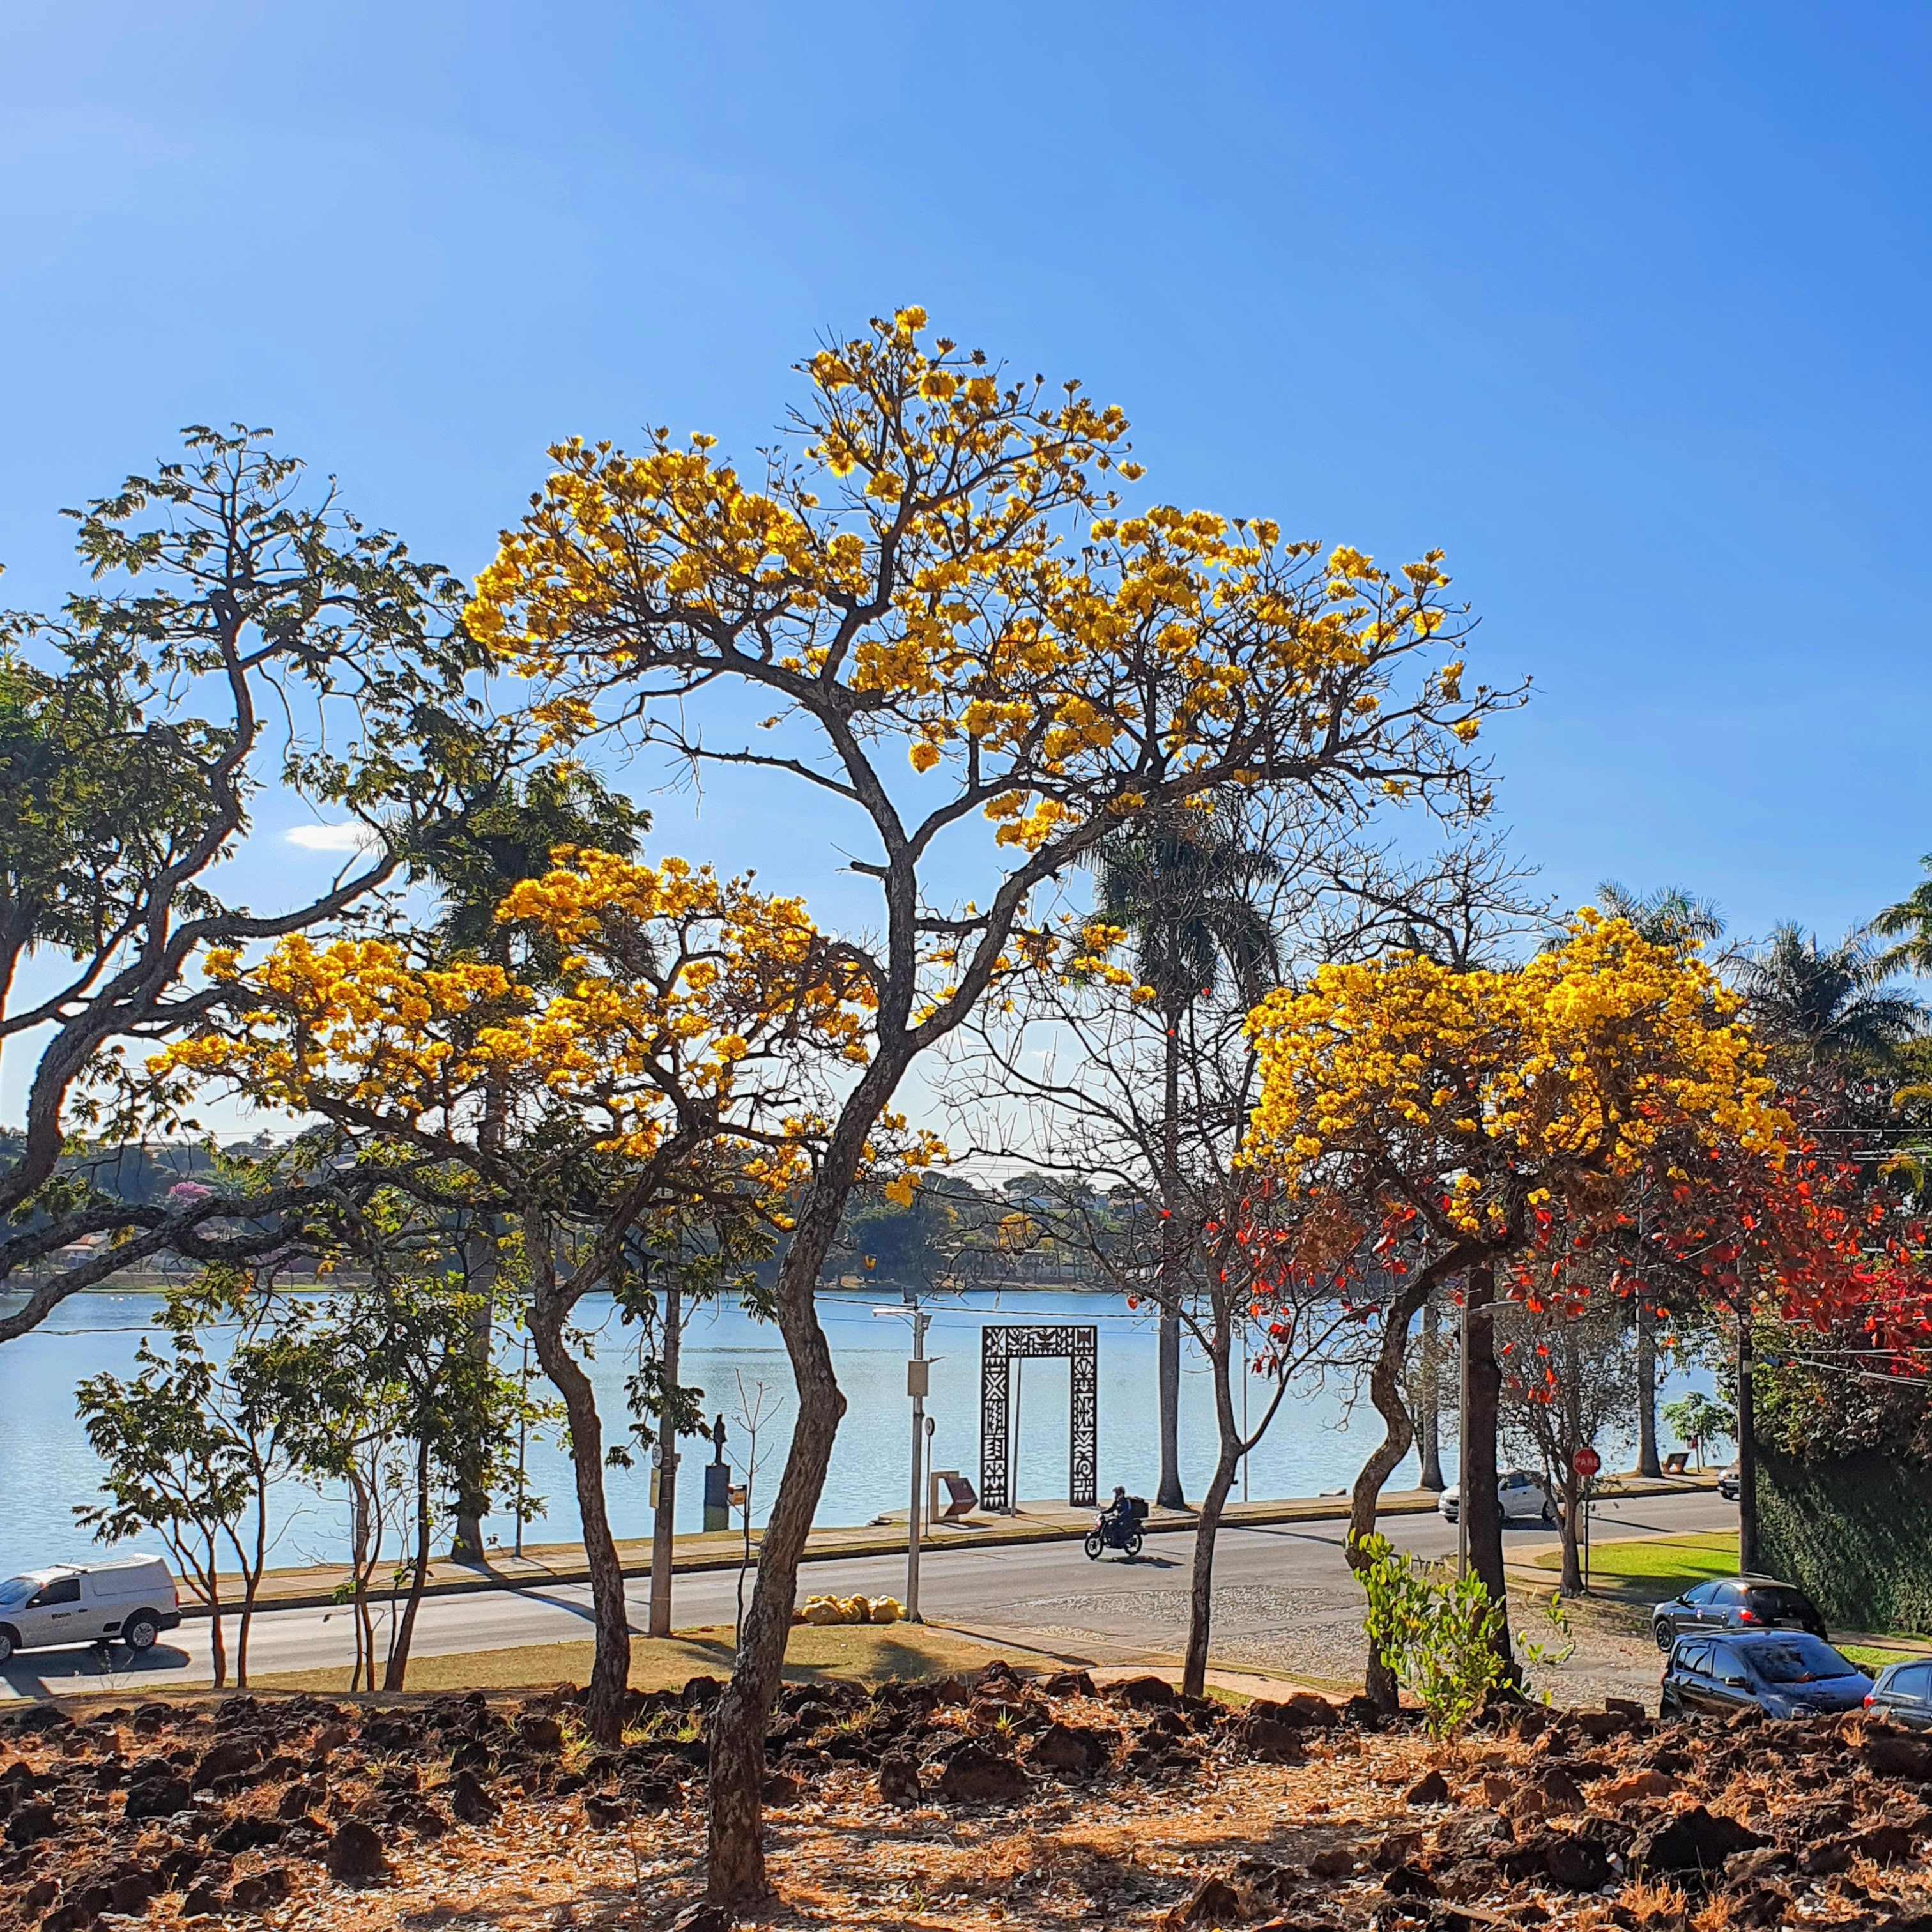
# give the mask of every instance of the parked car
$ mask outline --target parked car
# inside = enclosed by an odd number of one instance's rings
[[[1717,1485],[1718,1493],[1724,1500],[1734,1502],[1738,1500],[1741,1490],[1741,1476],[1739,1464],[1734,1462],[1720,1473]]]
[[[1663,1716],[1700,1712],[1727,1714],[1754,1706],[1770,1717],[1786,1718],[1838,1712],[1862,1706],[1874,1688],[1870,1677],[1823,1640],[1806,1632],[1740,1631],[1726,1634],[1686,1636],[1676,1640],[1663,1675],[1660,1708]]]
[[[1556,1505],[1542,1477],[1523,1470],[1499,1472],[1497,1485],[1498,1501],[1504,1522],[1534,1521],[1552,1526],[1558,1520]],[[1460,1484],[1451,1484],[1439,1496],[1438,1508],[1444,1520],[1454,1524],[1460,1515]]]
[[[1660,1651],[1668,1652],[1678,1636],[1693,1629],[1791,1630],[1805,1631],[1821,1640],[1828,1634],[1825,1622],[1810,1599],[1794,1586],[1772,1579],[1753,1576],[1732,1580],[1719,1580],[1699,1584],[1671,1601],[1654,1606],[1652,1614],[1653,1634]]]
[[[1923,1658],[1885,1666],[1864,1701],[1867,1706],[1909,1729],[1932,1730],[1932,1658]]]
[[[177,1628],[182,1621],[176,1584],[164,1561],[158,1556],[131,1555],[86,1565],[59,1566],[22,1574],[0,1584],[0,1665],[18,1651],[120,1640],[136,1652],[150,1649],[162,1631]]]

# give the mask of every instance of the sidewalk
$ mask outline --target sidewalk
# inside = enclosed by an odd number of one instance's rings
[[[585,1582],[590,1576],[581,1544],[527,1545],[521,1558],[494,1548],[476,1564],[434,1558],[424,1594],[443,1596],[496,1590],[539,1589]],[[1022,1503],[1012,1516],[980,1514],[928,1525],[921,1548],[928,1552],[1004,1548],[1036,1543],[1078,1541],[1092,1528],[1096,1512],[1045,1502]],[[270,1570],[264,1577],[256,1606],[262,1610],[329,1607],[350,1582],[346,1565],[326,1564]],[[814,1528],[808,1538],[804,1560],[809,1562],[896,1553],[907,1547],[907,1512],[902,1510],[860,1527]],[[1223,1526],[1234,1528],[1347,1519],[1348,1498],[1344,1495],[1229,1504],[1223,1513]],[[680,1534],[674,1540],[674,1571],[685,1574],[736,1569],[744,1558],[743,1532],[733,1531]],[[1599,1494],[1683,1494],[1714,1486],[1714,1475],[1707,1480],[1612,1478],[1600,1486]],[[1383,1516],[1426,1514],[1437,1507],[1434,1492],[1418,1490],[1384,1492],[1379,1509]],[[620,1539],[618,1556],[626,1577],[646,1576],[650,1569],[650,1539]],[[1147,1520],[1150,1529],[1186,1529],[1196,1521],[1194,1512],[1155,1509]],[[219,1584],[225,1616],[239,1611],[240,1578],[224,1572]],[[190,1601],[183,1593],[184,1617],[206,1617],[206,1606]],[[750,1549],[754,1563],[762,1532],[752,1530]]]

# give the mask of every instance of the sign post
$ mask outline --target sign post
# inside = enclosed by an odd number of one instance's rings
[[[1589,1583],[1589,1536],[1591,1499],[1595,1478],[1601,1468],[1601,1457],[1592,1446],[1586,1444],[1578,1449],[1573,1457],[1573,1468],[1583,1484],[1582,1508],[1581,1539],[1584,1589],[1587,1592]]]

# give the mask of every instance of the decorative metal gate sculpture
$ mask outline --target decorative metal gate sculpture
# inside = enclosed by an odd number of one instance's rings
[[[1069,1358],[1070,1365],[1070,1506],[1095,1507],[1097,1495],[1097,1325],[989,1326],[982,1328],[980,1508],[989,1512],[1004,1512],[1012,1508],[1010,1458],[1012,1418],[1010,1403],[1010,1364],[1013,1358]]]

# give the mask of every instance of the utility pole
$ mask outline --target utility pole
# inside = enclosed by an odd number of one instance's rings
[[[527,1398],[530,1378],[530,1340],[526,1330],[522,1342],[522,1362],[520,1383],[520,1405],[517,1480],[517,1503],[513,1556],[520,1560],[523,1555],[527,1431]]]
[[[1466,1277],[1459,1324],[1460,1366],[1458,1433],[1457,1573],[1460,1579],[1468,1575],[1468,1434],[1467,1423],[1470,1405],[1470,1350],[1468,1288]]]
[[[1760,1569],[1754,1407],[1754,1359],[1750,1304],[1748,1294],[1742,1295],[1738,1313],[1736,1417],[1739,1503],[1739,1574],[1757,1574]]]
[[[922,1533],[923,1456],[927,1426],[924,1405],[929,1388],[929,1364],[925,1358],[924,1340],[929,1317],[913,1297],[910,1300],[913,1330],[913,1351],[908,1364],[908,1391],[911,1400],[912,1416],[908,1556],[906,1605],[908,1622],[922,1622],[920,1605],[920,1565]]]
[[[675,1428],[668,1429],[663,1415],[659,1415],[658,1496],[654,1516],[648,1630],[652,1637],[669,1637],[672,1634],[671,1595],[676,1486],[679,1458]],[[663,1306],[664,1330],[662,1369],[664,1387],[674,1389],[679,1377],[681,1333],[681,1274],[674,1265],[664,1290]]]

